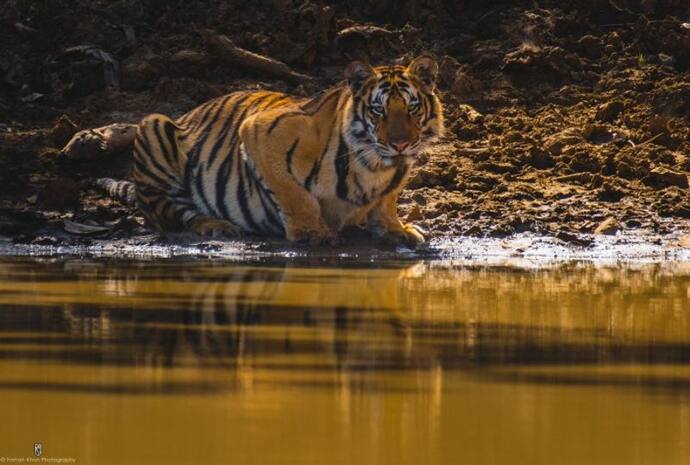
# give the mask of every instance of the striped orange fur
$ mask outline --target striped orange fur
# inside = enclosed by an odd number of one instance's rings
[[[397,197],[407,182],[416,154],[443,131],[442,107],[434,92],[437,65],[431,58],[424,56],[412,61],[409,66],[385,66],[374,68],[360,62],[352,63],[346,71],[346,81],[309,99],[299,99],[285,94],[266,91],[237,92],[217,98],[198,107],[176,120],[155,113],[141,120],[134,142],[134,177],[137,204],[149,223],[159,231],[191,230],[201,233],[249,234],[282,237],[295,241],[332,242],[343,227],[349,225],[364,226],[375,234],[410,243],[424,241],[418,229],[399,220],[396,211]]]

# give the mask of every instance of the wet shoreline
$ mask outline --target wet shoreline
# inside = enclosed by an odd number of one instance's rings
[[[361,240],[351,240],[338,247],[318,247],[295,244],[284,241],[209,239],[186,235],[163,239],[155,235],[136,236],[131,238],[81,241],[75,240],[62,240],[47,244],[33,243],[25,244],[17,243],[8,237],[0,237],[0,257],[17,257],[28,256],[62,258],[75,257],[152,259],[177,258],[220,259],[243,262],[274,258],[328,260],[367,263],[382,261],[404,261],[413,260],[441,261],[450,260],[467,264],[506,265],[526,267],[581,261],[598,264],[678,262],[690,261],[690,245],[686,234],[678,233],[660,236],[651,232],[638,231],[613,235],[582,235],[583,245],[574,245],[557,238],[526,233],[505,238],[449,237],[435,238],[415,249]]]

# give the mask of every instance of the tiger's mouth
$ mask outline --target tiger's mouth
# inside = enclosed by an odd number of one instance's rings
[[[404,150],[400,151],[377,142],[375,144],[375,152],[381,159],[396,160],[413,160],[417,157],[422,147],[421,141],[417,141],[413,144],[407,146]]]
[[[411,165],[415,163],[418,157],[418,151],[410,151],[406,150],[402,152],[397,152],[389,150],[382,150],[377,147],[374,151],[374,155],[375,159],[374,164],[376,164],[382,168],[389,168],[402,165]]]

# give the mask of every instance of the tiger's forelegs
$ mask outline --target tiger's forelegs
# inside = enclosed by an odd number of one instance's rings
[[[270,147],[262,146],[253,134],[258,129],[246,124],[241,127],[241,136],[246,156],[252,160],[261,176],[263,183],[272,193],[280,209],[286,233],[286,239],[297,242],[306,242],[313,245],[322,244],[336,245],[337,241],[337,234],[324,220],[318,200],[297,181],[287,170],[286,162],[283,156],[289,148],[278,143]]]
[[[397,212],[397,205],[398,193],[392,193],[382,199],[379,205],[370,211],[367,223],[367,228],[376,235],[383,237],[393,243],[400,243],[415,246],[424,242],[425,240],[422,229],[410,223],[405,224],[399,218]]]
[[[289,175],[274,171],[269,168],[262,171],[263,180],[265,184],[273,193],[282,213],[286,234],[286,239],[297,242],[306,242],[313,245],[324,244],[329,244],[333,245],[337,243],[337,233],[331,229],[323,219],[318,201]]]
[[[337,233],[328,226],[321,216],[319,204],[313,197],[309,196],[308,200],[300,195],[299,201],[304,208],[297,208],[289,207],[283,209],[286,232],[286,238],[291,241],[302,242],[306,242],[313,245],[323,244],[336,245],[338,241],[337,237]]]
[[[236,237],[242,235],[241,229],[231,222],[226,220],[208,217],[203,215],[195,218],[188,223],[188,228],[192,231],[198,234],[208,236],[213,236],[222,235],[232,237]]]

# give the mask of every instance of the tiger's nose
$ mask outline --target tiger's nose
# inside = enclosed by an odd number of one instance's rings
[[[409,141],[404,141],[392,142],[391,140],[391,146],[399,152],[401,152],[409,145]]]

